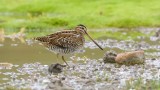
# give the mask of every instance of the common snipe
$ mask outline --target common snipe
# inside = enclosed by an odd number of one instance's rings
[[[64,55],[66,54],[70,54],[75,52],[83,48],[83,46],[85,42],[84,35],[86,35],[102,50],[103,50],[101,46],[100,46],[89,36],[87,32],[87,28],[84,25],[80,24],[81,25],[77,25],[74,30],[69,30],[57,32],[49,35],[40,37],[36,37],[35,39],[41,42],[43,42],[41,43],[51,51],[55,52],[57,55],[57,57],[60,53],[62,55],[62,59],[66,64],[67,65],[69,66],[65,60],[64,59]]]

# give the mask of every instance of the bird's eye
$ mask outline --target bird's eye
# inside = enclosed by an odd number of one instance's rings
[[[81,27],[81,29],[84,29],[84,27]]]

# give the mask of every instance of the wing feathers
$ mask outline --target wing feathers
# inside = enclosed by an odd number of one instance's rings
[[[47,43],[47,45],[53,45],[54,47],[54,45],[61,48],[74,48],[80,45],[83,45],[83,40],[84,40],[83,36],[75,31],[61,31],[63,32],[59,32],[45,36],[41,37],[34,38],[37,40],[43,43]]]

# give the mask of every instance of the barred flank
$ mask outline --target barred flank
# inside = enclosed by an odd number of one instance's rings
[[[54,51],[62,54],[67,54],[72,53],[76,51],[76,49],[72,48],[61,48],[56,46],[50,45],[48,45],[48,47],[50,51]]]

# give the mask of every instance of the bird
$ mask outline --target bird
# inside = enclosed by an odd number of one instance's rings
[[[96,42],[95,42],[87,32],[87,27],[82,24],[80,24],[76,26],[75,27],[73,30],[66,30],[55,32],[55,33],[44,36],[37,37],[33,38],[43,44],[46,48],[53,52],[57,54],[57,58],[59,54],[62,56],[62,60],[69,66],[67,62],[65,61],[64,56],[65,55],[74,53],[82,49],[85,43],[85,39],[84,37],[85,35],[89,37],[88,38],[92,40],[102,51],[104,49]]]

